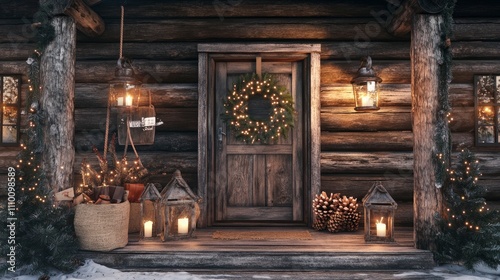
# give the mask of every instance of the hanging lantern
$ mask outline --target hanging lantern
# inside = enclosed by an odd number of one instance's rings
[[[377,76],[375,72],[372,68],[372,60],[370,56],[366,56],[368,57],[363,58],[359,69],[356,77],[352,79],[351,83],[352,83],[355,102],[355,110],[358,111],[375,110],[379,110],[378,84],[383,80]]]
[[[193,237],[196,226],[197,219],[199,215],[199,208],[198,203],[201,199],[194,194],[182,177],[180,171],[176,170],[170,182],[166,185],[162,191],[162,219],[163,225],[162,242],[170,239],[189,238]]]
[[[141,209],[141,221],[140,238],[154,238],[158,236],[161,232],[161,228],[160,209],[160,205],[161,195],[154,184],[149,183],[146,187],[141,195],[140,199]]]
[[[139,103],[140,89],[141,83],[135,79],[135,74],[130,60],[123,56],[124,11],[124,7],[121,5],[120,39],[119,59],[118,59],[115,71],[115,78],[110,82],[109,97],[109,105],[113,107],[137,107]]]
[[[364,224],[365,242],[394,242],[394,215],[397,208],[397,204],[380,182],[377,182],[371,187],[366,196],[362,200],[364,208]]]
[[[115,77],[110,83],[109,95],[110,101],[110,105],[114,107],[137,107],[139,104],[140,89],[141,83],[135,79],[134,71],[132,67],[130,61],[122,57],[117,61],[117,65],[115,71]]]

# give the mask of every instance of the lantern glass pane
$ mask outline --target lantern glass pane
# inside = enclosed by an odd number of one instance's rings
[[[138,93],[139,86],[129,83],[114,83],[110,85],[110,100],[112,105],[120,107],[123,106],[137,106],[138,98],[139,98]]]
[[[182,201],[174,201],[168,205],[164,208],[164,216],[161,218],[165,221],[164,224],[165,228],[164,233],[164,239],[171,239],[187,237],[191,237],[195,229],[193,225],[196,219],[195,211],[194,207],[194,203],[190,201],[180,202]]]
[[[391,236],[390,229],[393,222],[393,211],[388,209],[370,209],[370,236],[375,236],[385,238]]]
[[[155,201],[146,200],[141,202],[141,237],[148,238],[157,237],[161,230],[161,225],[159,215],[159,202]]]
[[[362,83],[353,84],[353,88],[355,100],[356,107],[378,107],[378,83],[374,81],[370,81]]]

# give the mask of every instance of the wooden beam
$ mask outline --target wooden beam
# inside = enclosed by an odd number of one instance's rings
[[[436,151],[435,136],[437,129],[437,113],[439,109],[438,95],[440,66],[439,61],[442,56],[440,24],[443,20],[441,15],[427,15],[419,14],[414,16],[411,33],[412,93],[413,128],[414,140],[413,148],[414,154],[413,170],[414,174],[414,225],[415,247],[419,249],[434,249],[434,238],[439,231],[439,225],[434,217],[435,213],[441,213],[443,206],[443,200],[440,186],[436,184],[435,169],[435,155]]]
[[[100,0],[84,0],[84,1],[88,6],[92,6],[101,2],[103,1]]]
[[[387,0],[387,1],[398,5],[397,13],[391,13],[387,11],[391,19],[388,23],[387,30],[391,33],[397,36],[401,36],[406,34],[410,32],[412,23],[412,15],[422,12],[417,0],[403,0],[399,1]]]
[[[41,106],[43,110],[44,122],[44,136],[43,167],[46,173],[48,186],[56,192],[72,185],[73,165],[75,154],[75,150],[73,145],[74,131],[74,91],[76,40],[76,32],[75,23],[73,19],[67,16],[57,16],[52,18],[52,24],[55,28],[55,37],[51,43],[47,46],[43,53],[41,60],[41,82],[42,86],[41,95]]]
[[[101,35],[105,29],[105,25],[103,19],[87,5],[85,0],[40,0],[40,5],[46,5],[52,9],[50,14],[56,15],[63,14],[67,15],[71,17],[75,20],[77,29],[87,36],[89,37],[93,37]],[[91,1],[92,3],[97,1]]]

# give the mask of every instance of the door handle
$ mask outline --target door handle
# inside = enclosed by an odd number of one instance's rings
[[[218,130],[218,134],[219,150],[221,150],[222,149],[223,135],[227,135],[225,134],[227,133],[223,132],[223,128],[221,127],[220,126]]]

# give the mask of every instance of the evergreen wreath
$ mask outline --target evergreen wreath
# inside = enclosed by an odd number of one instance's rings
[[[260,77],[254,73],[241,76],[229,92],[226,102],[224,104],[225,111],[223,117],[228,124],[236,139],[240,140],[246,143],[258,143],[267,144],[273,142],[277,142],[282,135],[286,138],[290,128],[294,126],[294,104],[292,96],[283,86],[279,84],[276,78],[270,74],[264,74]],[[252,100],[257,100],[264,107],[258,117],[249,112],[257,105]],[[265,113],[268,108],[269,114]],[[265,114],[261,114],[263,109]]]

